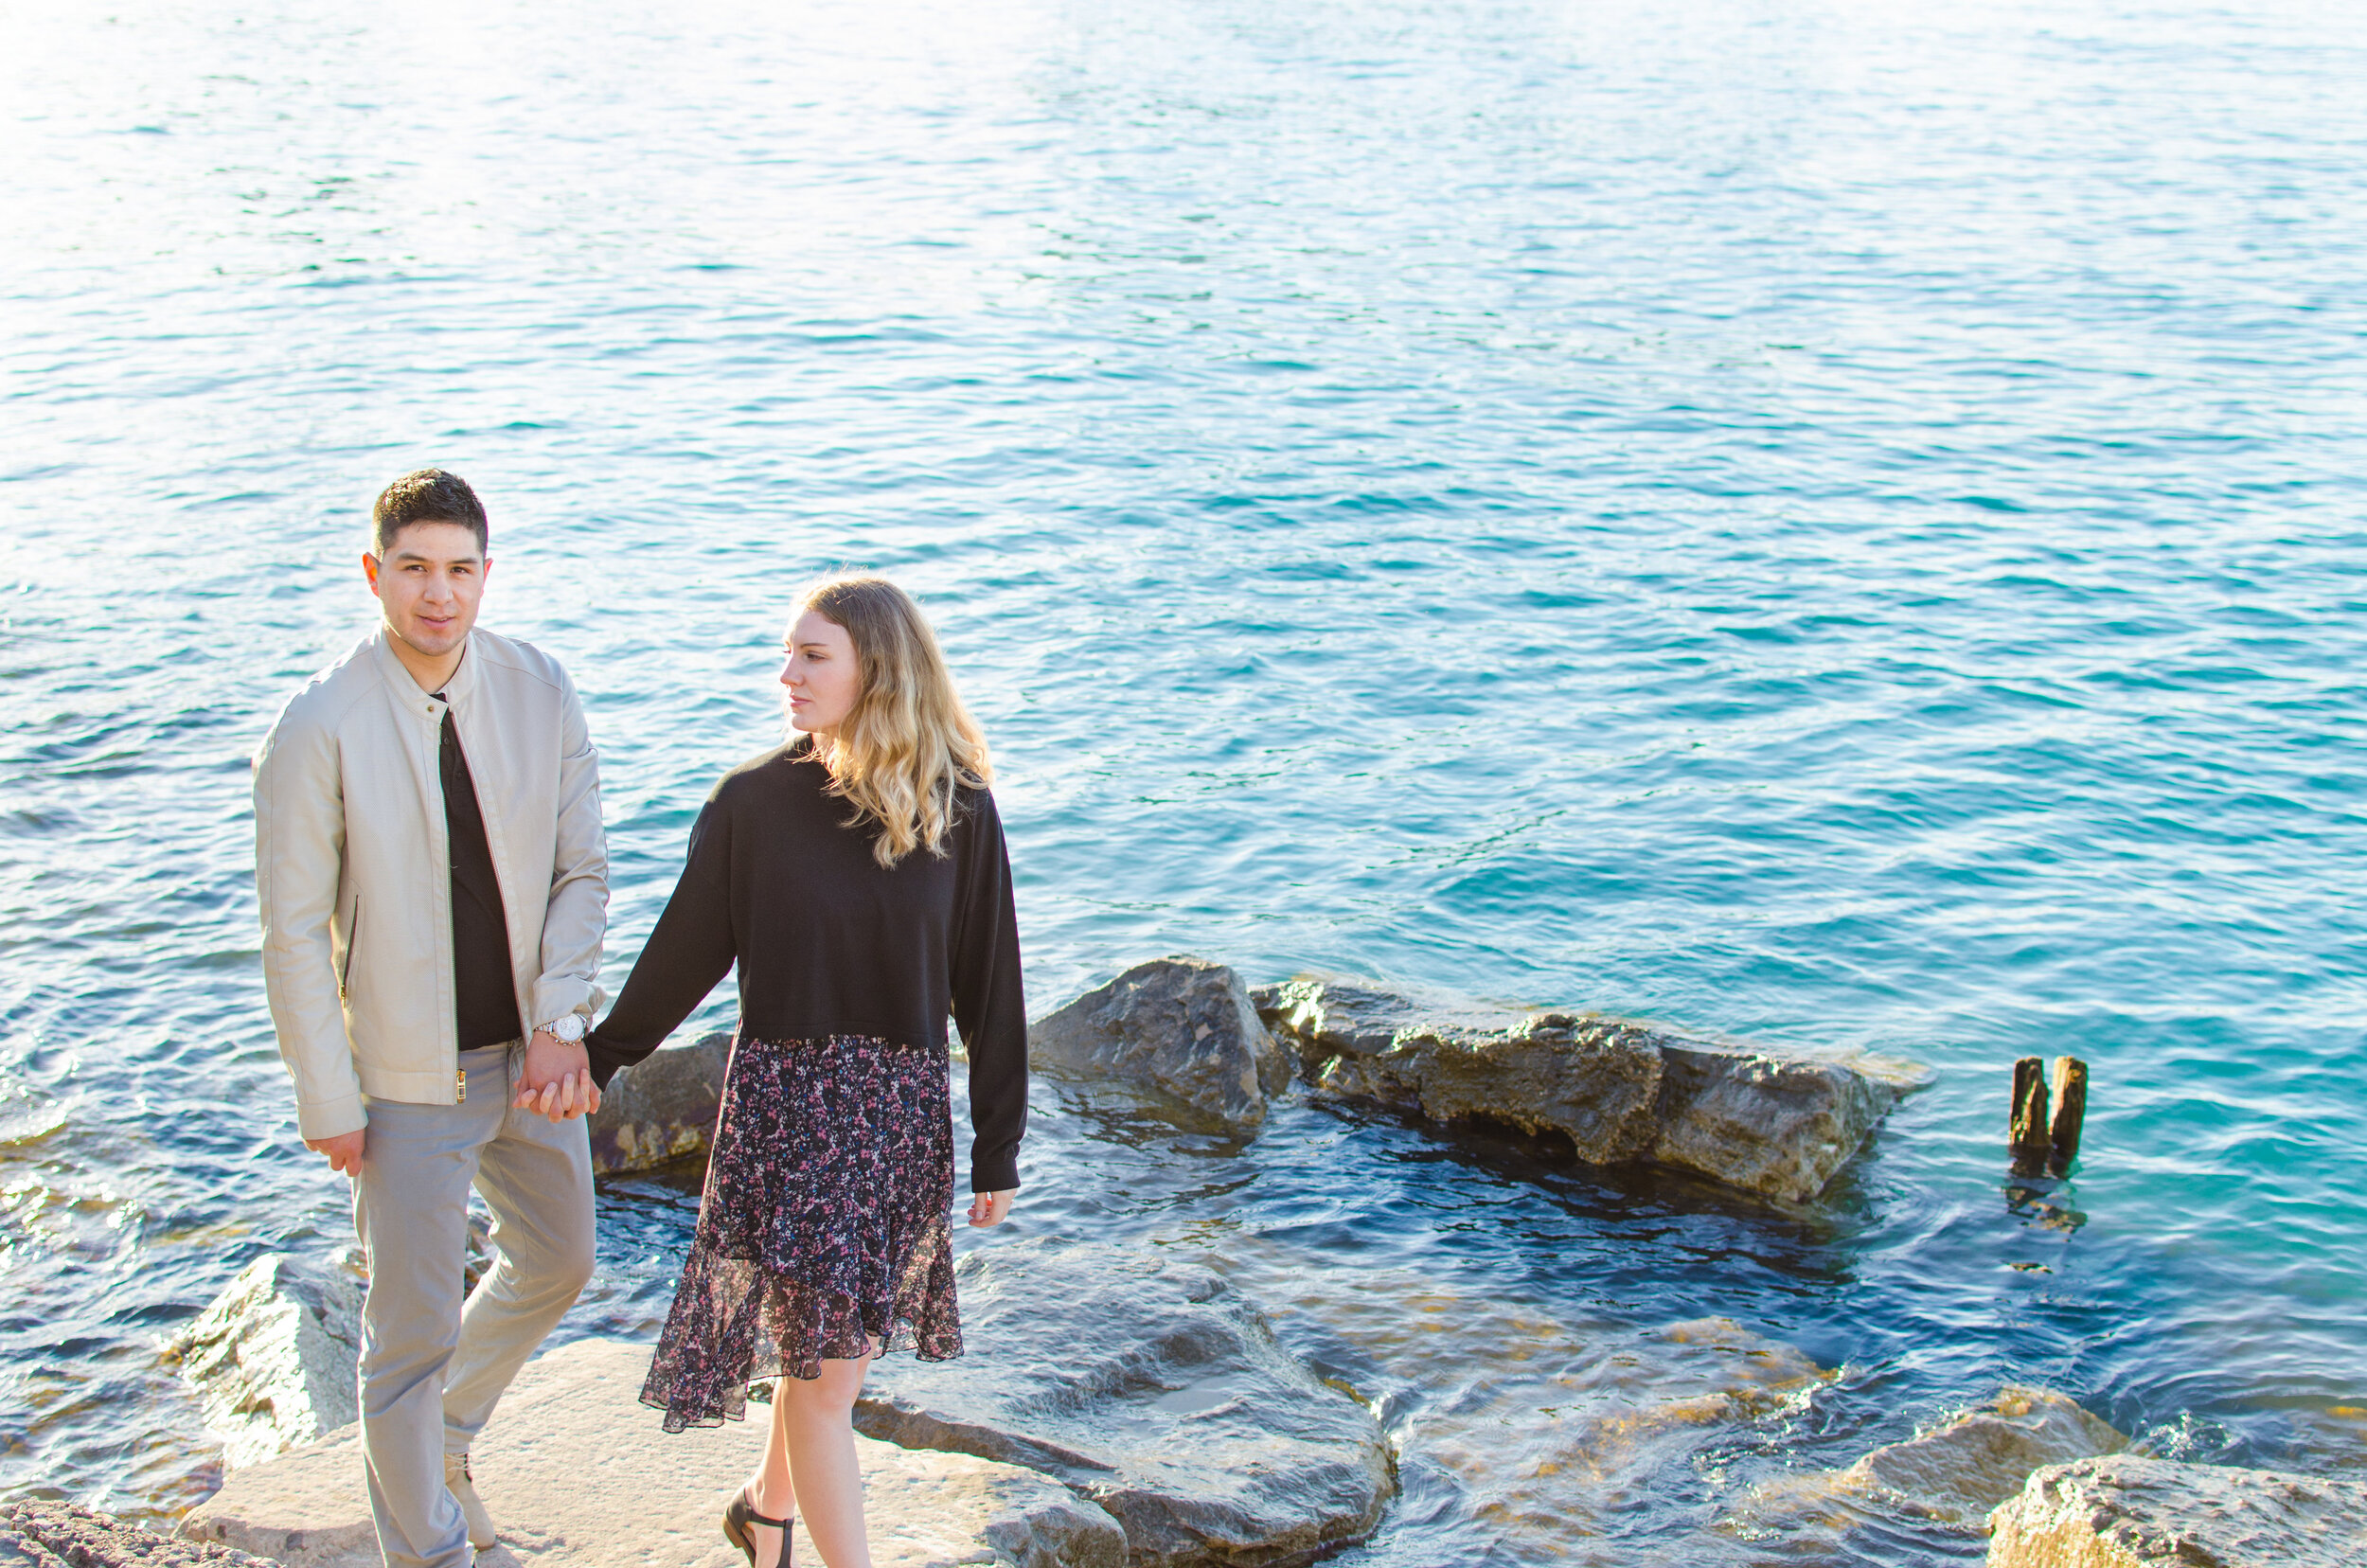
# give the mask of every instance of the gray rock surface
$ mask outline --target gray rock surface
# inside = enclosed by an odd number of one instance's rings
[[[549,1568],[741,1568],[744,1560],[716,1527],[722,1504],[750,1472],[765,1440],[763,1420],[668,1434],[636,1398],[650,1357],[647,1346],[593,1339],[554,1350],[524,1370],[472,1450],[471,1468],[501,1532],[501,1544],[477,1556],[479,1568],[531,1562]],[[1124,1568],[1124,1534],[1114,1520],[1058,1483],[1028,1470],[953,1453],[914,1452],[859,1437],[874,1561],[881,1568]],[[348,1428],[277,1460],[236,1472],[221,1491],[184,1518],[183,1536],[272,1556],[288,1568],[379,1568],[355,1428]],[[812,1560],[801,1540],[798,1561]]]
[[[1664,1068],[1648,1159],[1661,1165],[1688,1169],[1762,1195],[1798,1201],[1815,1196],[1859,1152],[1895,1100],[1892,1090],[1851,1066],[1827,1061],[1724,1051],[1686,1044],[1664,1036],[1658,1040]]]
[[[257,1462],[357,1419],[355,1369],[364,1285],[342,1268],[305,1266],[287,1255],[259,1256],[199,1316],[174,1338],[166,1352],[198,1392],[206,1425],[223,1443],[225,1466],[233,1469]]]
[[[276,1563],[220,1545],[176,1540],[90,1509],[64,1503],[0,1503],[0,1566],[29,1568],[280,1568]]]
[[[1322,1381],[1278,1343],[1265,1318],[1209,1268],[1177,1257],[1031,1240],[973,1252],[959,1265],[968,1356],[954,1363],[922,1363],[893,1358],[880,1363],[856,1415],[859,1431],[908,1447],[952,1451],[1025,1466],[1059,1479],[1122,1523],[1133,1568],[1202,1563],[1255,1568],[1309,1561],[1329,1548],[1368,1536],[1395,1488],[1392,1460],[1373,1415],[1360,1402]]]
[[[2367,1480],[2299,1475],[2119,1453],[2038,1470],[2018,1496],[1988,1516],[1988,1568],[2355,1568],[2367,1561]]]
[[[706,1034],[688,1043],[663,1047],[612,1079],[599,1109],[588,1122],[595,1173],[611,1174],[645,1169],[705,1154],[711,1142],[733,1041],[731,1034]]]
[[[1485,1523],[1507,1561],[1604,1564],[1630,1560],[1604,1545],[1639,1508],[1694,1483],[1715,1452],[1769,1440],[1772,1424],[1799,1412],[1834,1376],[1795,1346],[1768,1339],[1731,1320],[1708,1317],[1650,1327],[1611,1330],[1540,1322],[1497,1341],[1491,1360],[1466,1359],[1441,1380],[1452,1393],[1423,1412],[1409,1458],[1454,1478],[1474,1519]]]
[[[1836,1560],[1860,1555],[1844,1546],[1845,1538],[1869,1527],[1905,1520],[1925,1520],[1966,1532],[1981,1530],[1990,1510],[2020,1490],[2031,1474],[2044,1466],[2121,1452],[2127,1437],[2062,1394],[2043,1389],[2006,1387],[1987,1405],[1960,1413],[1928,1433],[1874,1450],[1846,1469],[1787,1475],[1757,1485],[1739,1512],[1742,1523],[1756,1531],[1773,1531],[1798,1545],[1820,1541]]]
[[[2050,1390],[2008,1387],[1987,1407],[1965,1412],[1939,1429],[1872,1452],[1834,1478],[1842,1489],[1888,1494],[1916,1512],[1952,1523],[1976,1527],[1992,1508],[2017,1493],[2035,1470],[2048,1465],[2117,1452],[2127,1447],[2127,1437],[2064,1395]]]
[[[1290,1060],[1265,1028],[1239,976],[1225,966],[1189,957],[1171,957],[1140,964],[1029,1025],[1030,1063],[1041,1069],[1081,1076],[1122,1078],[1145,1086],[1231,1127],[1255,1128],[1264,1120],[1268,1096],[1285,1091],[1291,1078]]]
[[[1321,979],[1302,979],[1262,991],[1258,1001],[1274,1032],[1298,1052],[1303,1078],[1318,1096],[1369,1099],[1436,1121],[1479,1116],[1569,1138],[1578,1159],[1593,1165],[1646,1161],[1690,1170],[1772,1200],[1803,1202],[1821,1192],[1858,1151],[1895,1100],[1898,1088],[1846,1064],[1719,1049],[1622,1020],[1589,1015],[1434,1005],[1404,993]]]
[[[2032,1475],[2020,1493],[1990,1515],[1989,1568],[2355,1568],[2367,1561],[2367,1482],[2115,1454],[2049,1467]]]

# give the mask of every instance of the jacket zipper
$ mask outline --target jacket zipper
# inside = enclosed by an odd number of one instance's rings
[[[455,1104],[465,1104],[467,1097],[467,1073],[465,1068],[457,1068],[455,1072]]]
[[[354,906],[353,917],[347,936],[347,948],[344,965],[339,973],[338,992],[341,1003],[347,1001],[349,977],[358,949],[359,923],[362,906],[361,897],[357,895]]]

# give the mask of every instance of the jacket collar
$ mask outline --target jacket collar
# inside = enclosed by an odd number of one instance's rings
[[[372,640],[372,661],[400,700],[407,703],[433,696],[421,687],[392,650],[392,633],[382,621]],[[442,689],[454,706],[464,701],[473,689],[479,660],[476,656],[477,634],[472,630],[458,667]]]

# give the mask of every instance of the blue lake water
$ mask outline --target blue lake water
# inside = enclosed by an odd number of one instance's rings
[[[1663,1175],[1567,1169],[1548,1146],[1291,1106],[1247,1149],[1209,1144],[1043,1085],[1018,1227],[1185,1247],[1236,1274],[1298,1347],[1375,1402],[1401,1446],[1407,1498],[1360,1563],[1977,1559],[1979,1536],[1869,1519],[1842,1541],[1749,1521],[1748,1499],[2025,1381],[2053,1385],[2168,1453],[2311,1470],[2367,1467],[2367,948],[2362,659],[2367,653],[2367,12],[2340,4],[1401,0],[584,6],[125,5],[10,9],[0,151],[0,1488],[169,1517],[219,1483],[215,1453],[157,1345],[262,1250],[329,1251],[348,1235],[343,1187],[300,1149],[258,984],[245,760],[287,692],[367,628],[357,561],[367,500],[395,472],[440,462],[487,494],[496,533],[487,623],[566,658],[592,711],[615,865],[611,989],[654,918],[712,776],[778,733],[771,648],[796,581],[838,563],[886,569],[925,597],[998,751],[1036,1011],[1155,953],[1197,951],[1260,979],[1322,970],[1611,1011],[1782,1048],[1910,1058],[1937,1074],[1815,1211],[1776,1215]],[[1611,1409],[1695,1392],[1674,1363],[1609,1397],[1586,1369],[1705,1315],[1811,1357],[1832,1379],[1605,1458],[1532,1361]],[[607,1192],[601,1274],[563,1332],[651,1333],[694,1195],[654,1179]],[[2070,1050],[2093,1066],[2085,1159],[2060,1191],[2016,1201],[2001,1150],[2009,1061]]]

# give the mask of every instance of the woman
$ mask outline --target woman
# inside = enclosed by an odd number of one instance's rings
[[[799,1515],[828,1568],[869,1568],[850,1412],[872,1357],[897,1347],[937,1361],[961,1353],[948,1228],[953,1177],[945,1028],[950,1010],[968,1048],[973,1127],[971,1226],[999,1224],[1018,1187],[1016,1157],[1026,1116],[1025,1025],[1008,866],[983,734],[959,699],[929,625],[908,594],[879,578],[833,578],[799,598],[781,669],[794,738],[725,774],[699,816],[681,880],[611,1014],[588,1039],[596,1081],[650,1053],[738,962],[740,1013],[694,1240],[642,1395],[673,1432],[743,1417],[746,1397],[770,1378],[773,1422],[762,1464],[724,1513],[723,1531],[756,1568],[788,1561],[790,1520]]]

